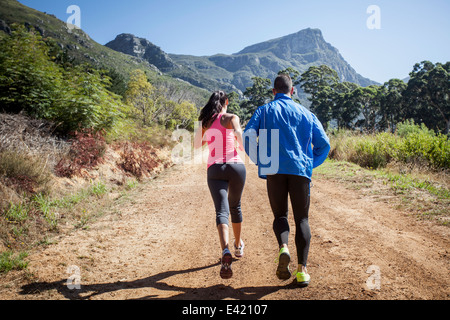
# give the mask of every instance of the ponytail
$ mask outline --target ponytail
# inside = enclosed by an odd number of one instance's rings
[[[203,128],[205,129],[209,128],[216,119],[217,119],[218,115],[222,110],[225,105],[228,98],[225,92],[221,91],[217,91],[213,93],[205,107],[201,111],[199,119],[202,123]]]

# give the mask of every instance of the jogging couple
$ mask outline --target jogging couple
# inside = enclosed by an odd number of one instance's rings
[[[295,243],[298,259],[298,268],[296,274],[296,280],[299,286],[307,286],[311,280],[307,270],[307,264],[311,235],[309,223],[310,187],[313,168],[320,166],[326,159],[330,150],[329,140],[320,122],[314,114],[292,100],[294,90],[290,76],[282,74],[275,79],[273,92],[275,97],[273,101],[257,109],[243,133],[239,118],[235,115],[227,113],[228,101],[227,95],[223,91],[214,92],[206,106],[202,109],[199,119],[201,125],[195,136],[195,147],[199,148],[208,143],[209,149],[207,180],[216,211],[216,220],[222,252],[220,276],[226,280],[232,277],[232,249],[236,258],[243,257],[245,244],[241,238],[241,225],[243,221],[241,206],[241,199],[246,179],[246,168],[236,149],[236,140],[239,149],[246,152],[259,168],[259,177],[266,180],[268,196],[274,218],[273,229],[279,245],[278,265],[276,274],[279,279],[287,280],[292,276],[289,267],[291,260],[288,244],[290,229],[288,218],[288,194],[290,198],[296,227]],[[277,155],[276,166],[270,165],[260,159],[259,150],[267,151],[267,155]],[[235,241],[230,249],[229,236],[229,218],[230,214]]]

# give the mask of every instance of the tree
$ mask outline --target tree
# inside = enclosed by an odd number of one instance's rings
[[[93,68],[88,65],[79,65],[64,72],[64,78],[62,84],[64,88],[60,101],[55,105],[53,119],[62,123],[61,125],[65,131],[73,131],[81,128],[93,128],[94,130],[109,129],[113,127],[117,119],[123,116],[124,107],[120,96],[113,93],[106,89],[111,86],[111,79],[101,71]]]
[[[331,87],[340,81],[337,72],[331,68],[325,65],[318,66],[320,67],[313,66],[309,68],[306,72],[302,74],[301,79],[301,86],[306,93],[311,95],[310,101],[314,103],[316,101],[318,93],[325,87]]]
[[[243,112],[244,118],[243,120],[249,120],[259,106],[260,107],[268,103],[273,96],[271,80],[259,77],[253,77],[252,79],[254,82],[252,87],[248,87],[244,93],[245,100],[241,104],[241,111]]]
[[[351,128],[354,121],[360,113],[359,107],[355,104],[351,103],[350,96],[351,98],[351,93],[359,87],[358,85],[350,82],[339,82],[333,86],[334,93],[333,97],[332,116],[333,119],[336,119],[338,128]]]
[[[29,31],[23,26],[14,25],[12,34],[0,40],[0,101],[2,111],[13,113],[25,112],[33,117],[47,119],[58,123],[58,129],[64,133],[76,130],[80,128],[91,128],[98,130],[111,128],[119,115],[122,104],[120,97],[108,91],[107,88],[111,86],[110,78],[100,71],[86,65],[73,66],[64,57],[64,53],[59,54],[54,42],[48,39],[49,47],[35,31]]]
[[[423,122],[427,127],[443,131],[448,135],[450,131],[450,102],[449,98],[450,86],[450,61],[444,64],[438,63],[434,64],[429,61],[424,61],[415,65],[413,70],[410,74],[410,79],[405,94],[405,100],[408,105],[407,116],[414,119],[418,123]]]
[[[63,90],[62,83],[63,76],[62,71],[48,56],[49,49],[43,41],[41,36],[32,31],[27,31],[24,26],[13,25],[13,30],[11,36],[3,37],[0,42],[0,96],[1,110],[5,112],[16,113],[24,111],[30,115],[40,118],[52,118],[52,108],[60,98],[61,92]]]
[[[161,109],[160,98],[161,98],[158,94],[156,89],[150,84],[144,71],[138,69],[131,72],[127,90],[125,94],[125,101],[132,109],[131,116],[134,117],[141,122],[143,126],[150,126],[154,121],[157,111]]]
[[[245,117],[245,115],[239,104],[239,96],[236,92],[232,92],[227,94],[229,102],[228,108],[228,112],[237,115],[239,118],[244,119]]]
[[[308,69],[305,73],[303,73],[300,80],[301,86],[305,93],[310,95],[309,99],[311,102],[311,111],[315,113],[326,129],[328,123],[331,119],[331,115],[333,94],[333,87],[339,82],[339,78],[337,72],[331,68],[325,65],[318,66],[320,67],[313,66]]]
[[[394,133],[396,124],[401,122],[405,120],[404,102],[403,95],[407,86],[403,80],[397,79],[391,79],[379,88],[380,98],[380,111],[382,115],[381,126],[384,128],[390,128],[392,133]]]
[[[359,108],[361,112],[364,117],[363,124],[365,129],[369,131],[373,131],[376,129],[377,121],[377,117],[379,114],[379,105],[378,86],[372,85],[368,87],[359,87],[355,90],[348,96],[349,102],[355,104]]]

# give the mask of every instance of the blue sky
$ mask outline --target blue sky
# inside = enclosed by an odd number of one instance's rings
[[[197,55],[230,54],[235,53],[250,45],[294,33],[309,27],[321,29],[326,41],[336,47],[357,72],[364,76],[381,83],[393,78],[405,78],[412,70],[414,64],[421,61],[444,62],[450,61],[450,0],[442,0],[295,0],[270,1],[264,0],[141,0],[116,1],[95,0],[18,0],[22,3],[30,7],[53,14],[65,22],[71,15],[66,13],[68,6],[77,4],[81,10],[81,27],[96,41],[104,45],[121,33],[131,33],[147,39],[169,53]],[[381,29],[368,29],[367,20],[372,16],[366,11],[370,5],[377,5],[380,10]]]

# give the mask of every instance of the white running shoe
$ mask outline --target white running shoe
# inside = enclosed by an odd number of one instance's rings
[[[235,255],[238,259],[239,258],[243,257],[244,253],[244,251],[245,245],[243,241],[241,239],[241,246],[239,247],[236,246],[236,243],[234,243]]]

